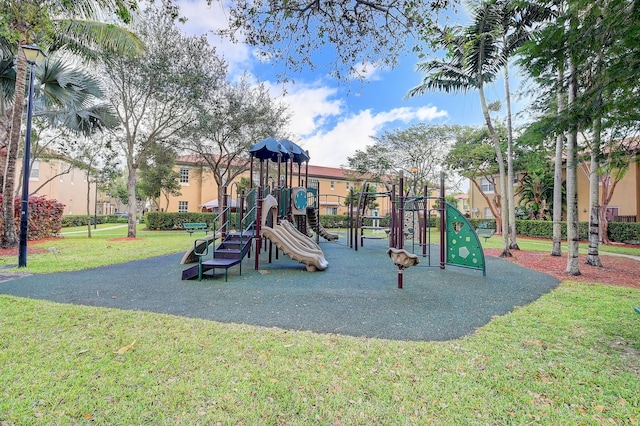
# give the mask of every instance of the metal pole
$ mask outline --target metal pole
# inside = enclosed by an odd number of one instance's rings
[[[423,257],[426,257],[427,251],[427,247],[431,248],[430,247],[430,240],[428,232],[429,226],[429,221],[428,212],[429,208],[428,204],[429,200],[428,191],[428,186],[425,184],[423,192],[424,199],[423,220],[423,227],[421,231],[422,253]]]
[[[404,249],[404,193],[404,176],[402,171],[400,171],[400,175],[399,184],[401,191],[399,198],[399,203],[398,210],[399,218],[396,248],[400,249]]]
[[[28,229],[28,212],[29,190],[30,162],[30,151],[32,127],[33,103],[34,80],[35,74],[35,63],[29,63],[30,67],[30,73],[27,117],[25,141],[23,167],[23,176],[21,204],[20,225],[19,256],[18,267],[27,267],[27,251]]]
[[[255,238],[255,257],[254,264],[255,270],[259,270],[259,260],[261,245],[261,236],[262,206],[262,193],[261,186],[258,186],[257,190],[256,199],[256,218],[254,240]]]
[[[446,249],[445,236],[446,231],[445,204],[445,181],[444,174],[445,173],[441,172],[440,179],[440,195],[439,199],[440,203],[440,263],[440,269],[445,269],[446,260],[445,253]]]
[[[95,190],[94,209],[94,229],[97,229],[97,210],[98,202],[97,198],[98,194],[98,182],[96,178],[95,185]]]

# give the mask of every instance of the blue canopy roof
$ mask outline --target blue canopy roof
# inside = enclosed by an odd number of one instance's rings
[[[303,150],[300,146],[291,141],[287,139],[283,139],[279,141],[290,154],[294,162],[300,164],[309,160],[310,159],[308,151]]]
[[[268,160],[277,161],[279,156],[283,160],[290,158],[290,153],[280,142],[271,137],[267,137],[250,147],[250,155],[261,160]]]

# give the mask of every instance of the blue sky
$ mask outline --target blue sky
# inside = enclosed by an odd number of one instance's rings
[[[270,87],[273,96],[289,105],[292,117],[289,129],[294,141],[309,151],[312,165],[339,167],[347,164],[347,157],[373,143],[371,136],[376,136],[387,130],[407,127],[418,122],[472,125],[484,125],[478,97],[475,93],[458,94],[431,93],[411,99],[404,99],[407,91],[421,82],[421,74],[415,71],[417,59],[411,56],[403,57],[397,67],[392,70],[377,69],[368,66],[369,73],[365,82],[355,81],[351,84],[336,81],[328,76],[328,69],[322,66],[322,57],[314,58],[316,69],[289,74],[295,83],[282,84],[275,79],[276,70],[272,64],[259,63],[249,46],[209,37],[210,41],[229,64],[231,75],[238,76],[246,72]],[[204,34],[225,24],[225,15],[216,1],[210,8],[204,0],[178,0],[182,15],[188,19],[183,31],[192,34]],[[502,100],[504,96],[502,82],[486,89],[487,101]]]

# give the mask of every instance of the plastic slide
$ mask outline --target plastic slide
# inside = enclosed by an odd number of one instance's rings
[[[311,228],[318,233],[318,235],[328,241],[335,241],[339,239],[338,235],[330,233],[319,223],[318,213],[317,209],[312,207],[308,207],[306,211],[308,220]]]
[[[261,234],[275,244],[277,248],[294,260],[304,264],[308,271],[324,270],[328,267],[328,263],[324,257],[323,252],[315,242],[297,230],[292,224],[285,220],[281,220],[281,224],[275,224],[272,226],[265,226],[267,215],[272,214],[271,210],[277,206],[277,202],[273,196],[268,195],[263,202],[263,210]]]

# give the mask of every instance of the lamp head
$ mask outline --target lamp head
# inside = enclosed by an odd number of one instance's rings
[[[417,173],[419,169],[417,169],[419,168],[415,166],[411,168],[411,172],[415,174]]]
[[[35,44],[30,44],[28,45],[22,45],[21,48],[22,51],[28,64],[33,65],[39,65],[43,61],[46,56],[40,47]]]

